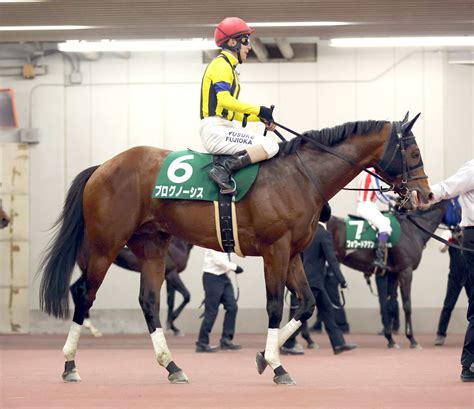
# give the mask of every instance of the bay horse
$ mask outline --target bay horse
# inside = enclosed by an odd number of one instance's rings
[[[383,277],[380,273],[376,279],[383,326],[383,331],[388,343],[387,348],[399,348],[392,336],[392,315],[389,310],[389,300],[395,300],[397,296],[398,285],[400,286],[405,320],[405,334],[409,341],[411,348],[421,348],[413,335],[411,297],[411,287],[413,276],[413,271],[418,268],[425,246],[430,237],[427,233],[421,230],[412,223],[403,212],[394,212],[400,224],[401,231],[399,243],[388,250],[387,269]],[[363,272],[367,278],[373,273],[375,253],[373,249],[346,250],[346,228],[344,219],[336,217],[331,217],[327,224],[328,231],[332,234],[336,256],[340,262],[351,268]],[[432,233],[436,230],[442,221],[447,209],[447,201],[442,201],[424,211],[418,210],[409,215],[419,224]]]
[[[301,320],[309,319],[314,311],[315,302],[307,281],[299,254],[313,239],[322,206],[365,168],[371,167],[395,186],[398,192],[407,198],[406,207],[428,202],[430,192],[419,149],[411,130],[419,114],[409,122],[367,121],[351,122],[332,128],[308,132],[280,145],[279,154],[260,165],[258,177],[247,195],[236,204],[239,239],[243,255],[263,257],[268,319],[268,329],[265,350],[257,353],[257,368],[261,374],[267,363],[274,371],[273,381],[278,384],[295,384],[281,364],[278,349],[301,324]],[[65,362],[63,380],[70,383],[80,380],[74,359],[85,314],[91,307],[109,267],[126,244],[138,259],[141,267],[139,300],[152,341],[157,362],[168,371],[168,380],[172,383],[188,383],[188,377],[174,362],[166,342],[159,316],[161,286],[164,280],[166,255],[172,235],[200,247],[221,251],[216,232],[213,202],[151,199],[157,174],[170,151],[152,147],[135,147],[119,154],[103,164],[86,169],[76,176],[68,192],[62,214],[57,223],[59,228],[46,251],[40,268],[43,272],[40,288],[40,305],[43,311],[58,318],[69,317],[68,287],[75,262],[80,258],[85,264],[85,280],[80,293],[82,302],[76,304],[72,322],[63,351]],[[299,306],[294,318],[281,329],[285,285],[298,296]]]
[[[190,300],[190,293],[179,275],[186,268],[190,253],[193,245],[173,237],[169,246],[166,258],[165,277],[167,289],[167,304],[168,308],[166,326],[175,336],[179,336],[183,335],[182,331],[176,327],[174,323]],[[125,269],[136,272],[140,272],[140,263],[136,256],[125,246],[119,253],[113,263]],[[86,266],[83,264],[79,266],[83,274],[70,286],[74,302],[77,292],[81,287],[85,281],[85,272]],[[89,321],[86,326],[86,321],[84,324],[91,332],[95,336],[101,336],[100,332]],[[179,306],[175,310],[175,298],[176,292],[180,293],[183,298]],[[88,311],[84,319],[91,319]]]
[[[7,227],[10,222],[10,219],[8,215],[2,206],[2,201],[0,198],[0,229]]]

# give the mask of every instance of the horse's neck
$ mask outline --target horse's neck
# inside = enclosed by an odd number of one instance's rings
[[[325,199],[329,200],[331,198],[358,175],[363,168],[374,166],[381,157],[383,153],[383,147],[389,132],[383,132],[380,134],[362,136],[349,136],[347,140],[331,148],[349,160],[340,159],[330,153],[317,151],[307,143],[301,150],[302,156],[305,163],[319,182],[318,188]],[[358,166],[353,166],[355,162]]]
[[[443,218],[445,211],[442,207],[435,207],[419,215],[413,215],[412,217],[430,233],[434,233],[436,229],[437,229]],[[416,226],[410,221],[405,219],[405,223],[407,223],[412,226],[412,230],[413,229],[419,233],[414,237],[420,237],[424,246],[431,237],[429,234],[423,231]]]

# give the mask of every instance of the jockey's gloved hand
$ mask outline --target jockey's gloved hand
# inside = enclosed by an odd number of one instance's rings
[[[235,271],[236,274],[239,274],[243,272],[244,271],[242,267],[238,266],[237,267]]]
[[[345,281],[341,283],[341,288],[344,289],[348,288],[348,283]]]
[[[264,106],[260,106],[260,111],[258,115],[261,120],[266,123],[270,123],[274,122],[274,119],[272,113],[272,109]]]

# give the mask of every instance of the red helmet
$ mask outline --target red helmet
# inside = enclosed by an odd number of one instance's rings
[[[221,47],[223,43],[224,43],[231,38],[235,38],[244,35],[250,35],[254,30],[249,27],[246,22],[241,19],[237,17],[227,17],[218,24],[215,30],[214,35],[215,42],[217,46]]]

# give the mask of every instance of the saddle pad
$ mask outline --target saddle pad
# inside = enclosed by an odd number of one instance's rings
[[[213,155],[189,150],[171,152],[166,158],[157,177],[151,198],[158,199],[176,199],[210,201],[218,201],[219,187],[208,177],[207,172],[211,169],[213,161]],[[233,176],[236,183],[235,201],[237,202],[245,196],[252,186],[258,174],[259,167],[258,163],[249,166],[236,172]]]
[[[367,220],[350,215],[345,218],[346,230],[346,249],[375,249],[377,241],[377,231],[371,226]],[[389,218],[392,229],[392,233],[389,242],[386,244],[389,249],[399,243],[400,237],[400,224],[394,215],[388,212],[382,212],[385,216]]]

